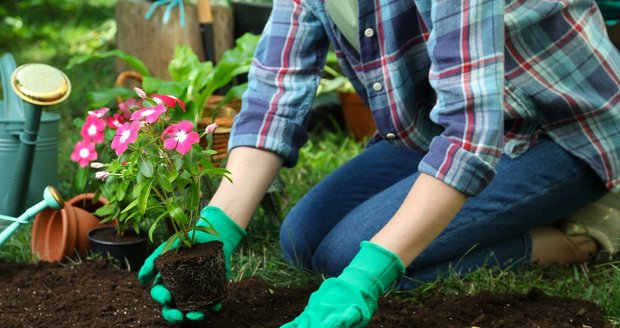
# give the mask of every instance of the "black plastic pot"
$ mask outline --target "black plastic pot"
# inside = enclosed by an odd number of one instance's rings
[[[117,259],[122,267],[131,271],[138,271],[144,263],[146,256],[147,236],[143,230],[138,238],[135,236],[128,240],[112,241],[97,239],[97,232],[105,230],[110,230],[114,233],[114,226],[104,226],[92,229],[88,233],[88,237],[91,243],[91,249],[93,253],[99,253],[105,258],[111,257],[109,258]]]

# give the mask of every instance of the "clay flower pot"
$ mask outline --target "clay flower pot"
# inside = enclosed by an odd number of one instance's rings
[[[207,243],[195,245],[190,248],[181,247],[180,249],[167,251],[155,259],[155,265],[161,276],[163,284],[173,293],[176,307],[180,310],[186,312],[199,310],[206,311],[209,307],[218,303],[228,295],[228,290],[223,249],[223,243],[219,241],[213,241]]]
[[[351,92],[340,92],[338,93],[341,103],[345,122],[350,133],[354,136],[356,140],[362,140],[372,135],[377,129],[370,110],[357,93]]]
[[[61,262],[67,259],[77,257],[85,257],[90,249],[90,242],[87,236],[87,232],[93,228],[100,225],[99,219],[91,213],[108,201],[101,197],[93,204],[94,194],[83,194],[74,197],[65,202],[64,206],[61,210],[47,209],[37,214],[34,220],[31,237],[31,252],[33,255],[33,260],[37,260],[49,262]]]
[[[87,235],[91,245],[92,252],[101,254],[105,258],[111,257],[118,260],[123,268],[133,271],[139,270],[144,263],[146,256],[146,252],[147,236],[145,232],[141,231],[140,235],[136,235],[133,230],[127,231],[123,237],[117,237],[114,226],[99,226],[90,230]]]

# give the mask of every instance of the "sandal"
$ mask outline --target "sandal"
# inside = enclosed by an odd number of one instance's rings
[[[559,223],[558,228],[569,236],[573,236],[586,235],[592,238],[599,245],[599,250],[591,262],[596,263],[603,263],[612,261],[620,258],[620,195],[613,193],[608,193],[604,197],[585,207],[578,210]]]

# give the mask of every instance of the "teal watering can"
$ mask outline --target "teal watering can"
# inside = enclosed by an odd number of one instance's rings
[[[66,75],[56,68],[43,64],[26,64],[16,68],[15,61],[9,53],[0,58],[0,75],[4,97],[0,103],[0,231],[0,245],[16,230],[17,226],[28,222],[29,218],[47,207],[57,208],[62,206],[62,199],[54,188],[45,186],[55,184],[57,179],[57,169],[58,115],[42,111],[43,107],[57,104],[65,100],[70,93],[71,85]],[[41,197],[42,190],[44,201],[37,202]],[[25,206],[32,206],[25,212]],[[11,224],[6,227],[7,221]]]

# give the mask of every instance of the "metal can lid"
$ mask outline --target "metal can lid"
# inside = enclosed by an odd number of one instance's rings
[[[13,89],[19,97],[28,102],[37,105],[47,106],[57,104],[63,101],[69,96],[71,89],[70,81],[64,73],[56,68],[45,64],[35,63],[21,65],[13,72],[11,81]]]

